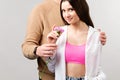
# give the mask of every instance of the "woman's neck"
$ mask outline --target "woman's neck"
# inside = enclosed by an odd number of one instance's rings
[[[69,26],[72,30],[77,31],[84,31],[88,30],[88,26],[83,22],[81,22],[76,24],[72,24]]]

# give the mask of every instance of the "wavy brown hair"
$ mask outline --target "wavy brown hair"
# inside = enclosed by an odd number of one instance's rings
[[[62,2],[67,1],[68,1],[73,8],[76,12],[79,17],[80,20],[84,22],[89,26],[95,27],[94,26],[94,25],[91,19],[89,12],[89,7],[86,1],[87,0],[61,0],[60,5],[60,13],[63,20],[65,24],[69,25],[65,20],[63,17],[62,10]]]

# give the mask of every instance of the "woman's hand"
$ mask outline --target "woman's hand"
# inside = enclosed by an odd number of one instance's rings
[[[56,31],[52,31],[48,34],[47,39],[48,43],[56,43],[57,39],[58,39],[59,35]]]
[[[100,40],[102,45],[105,45],[106,43],[106,36],[105,32],[100,32]]]
[[[107,39],[106,34],[106,33],[101,31],[101,29],[98,29],[98,30],[100,33],[100,40],[102,45],[105,45],[107,40],[105,39]]]
[[[58,38],[62,33],[63,32],[65,31],[60,27],[58,27],[54,26],[52,31],[49,33],[47,37],[48,43],[56,43],[56,41]]]

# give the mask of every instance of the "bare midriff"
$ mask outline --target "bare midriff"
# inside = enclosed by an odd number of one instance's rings
[[[71,63],[67,63],[66,66],[66,75],[72,77],[81,78],[79,77],[84,77],[85,73],[85,65],[83,64]]]

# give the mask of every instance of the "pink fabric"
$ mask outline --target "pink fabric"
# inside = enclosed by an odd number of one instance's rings
[[[72,45],[67,42],[66,44],[65,55],[66,63],[73,62],[71,63],[85,64],[85,44],[77,46],[78,45]]]

